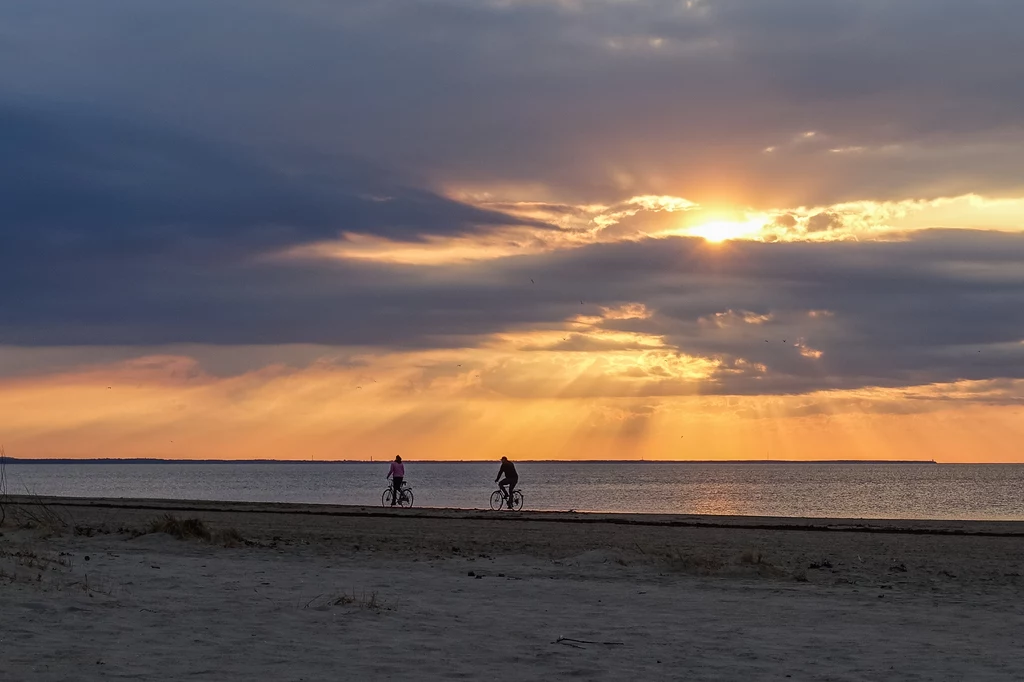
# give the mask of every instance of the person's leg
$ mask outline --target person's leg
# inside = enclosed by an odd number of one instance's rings
[[[402,477],[393,477],[392,482],[393,491],[392,504],[391,506],[395,506],[398,501],[400,497],[401,492],[400,492],[403,479]]]
[[[507,486],[508,482],[506,478],[502,478],[498,484],[499,489],[502,491],[503,495],[507,495]]]
[[[508,482],[509,487],[508,490],[508,508],[511,509],[513,508],[513,494],[516,484],[517,486],[518,479],[509,479]]]

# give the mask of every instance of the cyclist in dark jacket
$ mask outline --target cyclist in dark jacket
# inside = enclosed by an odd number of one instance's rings
[[[503,455],[501,458],[501,465],[497,476],[495,480],[499,486],[507,495],[507,507],[513,510],[513,492],[518,482],[518,475],[514,464]]]

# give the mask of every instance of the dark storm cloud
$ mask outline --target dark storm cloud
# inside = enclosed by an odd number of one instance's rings
[[[264,329],[264,320],[302,328],[340,288],[361,292],[363,305],[388,298],[391,279],[360,280],[360,268],[338,268],[331,272],[257,264],[283,250],[354,233],[414,242],[425,236],[457,235],[513,224],[545,229],[547,225],[469,206],[394,180],[389,174],[341,158],[307,167],[281,168],[244,155],[232,146],[108,118],[73,114],[61,109],[30,109],[0,105],[0,268],[0,344],[105,344],[115,337],[130,345],[199,338],[245,343],[289,336]],[[234,326],[215,331],[205,323],[228,315]],[[242,297],[251,305],[233,313],[230,304]],[[65,331],[54,336],[51,325],[62,323]]]
[[[33,257],[90,257],[109,260],[147,253],[169,254],[186,249],[210,249],[216,256],[245,255],[335,238],[346,232],[369,234],[399,240],[417,240],[426,235],[462,234],[523,221],[461,204],[418,188],[400,185],[371,168],[342,159],[312,172],[302,168],[275,168],[224,145],[128,123],[60,112],[22,109],[0,105],[0,249],[12,268]]]
[[[286,156],[323,152],[354,154],[437,181],[542,182],[566,198],[606,200],[609,193],[672,193],[700,198],[718,192],[782,204],[826,204],[853,198],[896,198],[977,191],[995,193],[1019,189],[1024,183],[1022,117],[1024,101],[1024,4],[1013,0],[706,0],[698,2],[522,2],[377,0],[340,3],[184,0],[178,3],[51,0],[0,7],[0,26],[5,26],[0,88],[28,99],[65,98],[144,119],[170,121]],[[858,154],[830,154],[830,150],[862,146]],[[820,132],[812,141],[797,137],[808,129]]]

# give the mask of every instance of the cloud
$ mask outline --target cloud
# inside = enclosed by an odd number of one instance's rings
[[[218,142],[119,121],[57,110],[32,110],[0,105],[0,153],[6,161],[0,173],[1,238],[7,253],[26,250],[55,255],[63,252],[103,259],[180,255],[204,251],[217,258],[246,256],[336,238],[351,232],[414,242],[428,235],[461,235],[499,226],[528,225],[543,229],[543,223],[469,206],[400,182],[369,166],[346,158],[314,168],[279,167]]]
[[[611,203],[621,196],[680,194],[700,203],[728,200],[756,206],[826,205],[858,199],[882,200],[1016,191],[1024,184],[1019,110],[1024,100],[1024,47],[1015,28],[1024,20],[1024,6],[1005,0],[908,0],[896,3],[873,0],[723,0],[687,4],[659,2],[511,2],[382,0],[344,3],[182,0],[172,7],[153,1],[98,0],[87,8],[68,0],[0,8],[0,25],[5,27],[5,59],[0,62],[0,89],[25,100],[86,102],[127,118],[156,123],[183,122],[205,139],[223,139],[283,158],[350,156],[415,173],[446,187],[543,187],[550,196],[514,196],[512,200]]]
[[[807,232],[818,232],[831,230],[842,226],[842,222],[839,217],[832,213],[823,212],[815,214],[808,220],[807,227]]]
[[[411,242],[516,226],[547,230],[545,223],[469,206],[406,184],[368,166],[342,159],[309,172],[260,162],[227,145],[116,120],[55,110],[30,110],[0,106],[0,155],[7,161],[0,170],[0,298],[5,308],[0,324],[13,344],[157,344],[194,339],[265,343],[265,323],[289,325],[319,308],[332,287],[344,287],[367,300],[387,301],[387,274],[378,269],[376,282],[358,264],[304,270],[302,266],[280,267],[269,261],[282,252],[355,233]],[[235,332],[223,326],[218,333],[201,321],[209,316],[234,320]],[[57,338],[43,328],[61,323],[66,331]],[[283,305],[296,307],[282,319]]]
[[[118,346],[307,344],[335,347],[430,348],[486,347],[502,335],[510,335],[509,352],[523,346],[587,355],[660,353],[702,359],[712,371],[680,382],[669,379],[622,390],[629,395],[798,393],[869,386],[889,387],[1024,376],[1024,285],[1018,264],[1024,259],[1024,235],[973,231],[925,231],[899,242],[731,243],[719,246],[681,237],[603,244],[476,263],[417,267],[378,263],[338,263],[331,261],[263,261],[232,264],[160,261],[159,277],[149,272],[152,262],[127,262],[110,275],[104,263],[86,259],[57,273],[37,268],[5,270],[0,295],[0,332],[8,344],[31,346],[94,345]],[[576,386],[603,391],[600,375]]]

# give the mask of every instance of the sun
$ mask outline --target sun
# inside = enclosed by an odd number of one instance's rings
[[[718,243],[733,239],[750,238],[759,233],[764,223],[757,220],[736,221],[720,220],[703,223],[687,229],[686,234],[693,236],[701,237],[709,242]]]

